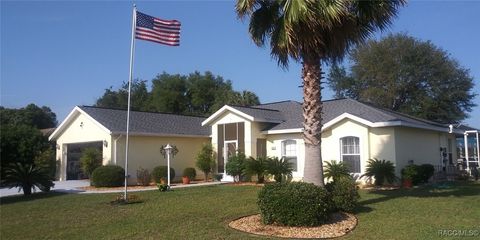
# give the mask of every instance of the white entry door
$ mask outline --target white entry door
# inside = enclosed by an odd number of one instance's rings
[[[224,152],[223,154],[225,167],[223,168],[226,169],[226,165],[230,157],[236,154],[237,148],[237,141],[235,140],[231,141],[225,141],[224,144]],[[234,180],[232,176],[226,174],[226,170],[224,170],[223,178],[222,181],[232,181]]]

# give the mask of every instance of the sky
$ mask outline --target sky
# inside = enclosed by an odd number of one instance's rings
[[[131,33],[132,1],[0,1],[0,81],[0,105],[11,108],[19,108],[31,103],[50,107],[57,115],[60,123],[76,105],[92,105],[111,85],[115,90],[128,80]],[[277,66],[277,62],[271,58],[269,48],[260,48],[253,44],[248,34],[248,22],[237,19],[234,9],[234,1],[136,1],[138,10],[147,14],[164,19],[176,19],[182,22],[181,47],[171,47],[140,40],[136,40],[134,78],[151,81],[158,73],[184,74],[209,71],[231,81],[235,90],[250,90],[258,95],[262,103],[286,100],[302,101],[300,64],[292,61],[287,71]],[[480,1],[410,1],[408,5],[400,10],[399,15],[389,29],[372,37],[380,38],[391,33],[404,32],[419,39],[431,42],[445,50],[465,68],[469,69],[475,83],[474,93],[480,93]],[[464,123],[480,128],[480,107],[476,106]],[[322,99],[333,99],[333,92],[325,86]],[[479,95],[472,101],[480,106]]]

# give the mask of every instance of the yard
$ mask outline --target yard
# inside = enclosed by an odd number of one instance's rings
[[[257,213],[256,196],[259,186],[233,186],[223,185],[182,189],[165,193],[154,191],[134,193],[144,199],[143,203],[124,205],[110,205],[109,202],[115,198],[116,194],[64,194],[58,193],[38,194],[28,198],[20,196],[1,198],[0,236],[4,239],[243,239],[256,237],[227,228],[227,222],[241,216]],[[480,184],[465,183],[415,189],[371,192],[361,189],[361,204],[356,213],[359,223],[355,230],[342,239],[439,239],[439,230],[469,230],[480,231]]]

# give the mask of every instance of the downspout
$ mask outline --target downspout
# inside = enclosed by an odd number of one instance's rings
[[[118,137],[116,138],[114,138],[114,161],[113,161],[116,166],[117,162],[117,142],[122,136],[123,135],[118,135]]]

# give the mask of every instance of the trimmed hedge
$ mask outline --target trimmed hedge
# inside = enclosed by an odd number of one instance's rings
[[[298,182],[292,182],[290,183],[277,183],[265,185],[259,193],[257,203],[260,209],[262,220],[264,224],[271,224],[275,223],[288,226],[317,226],[327,221],[331,210],[331,204],[328,193],[325,189],[310,183]]]
[[[155,182],[156,183],[160,183],[162,178],[165,179],[168,177],[167,166],[158,166],[154,168],[152,172],[152,176]],[[170,180],[173,180],[175,176],[175,170],[172,168],[170,168]]]
[[[412,164],[407,166],[401,171],[402,175],[402,178],[407,179],[411,179],[413,184],[413,185],[417,185],[421,183],[428,183],[428,181],[434,174],[435,169],[433,165],[429,164],[423,164],[419,166],[419,165]]]
[[[338,211],[352,212],[358,205],[359,196],[355,180],[349,176],[347,177],[339,177],[336,181],[326,184],[326,188],[330,195],[331,200],[333,204],[333,210]]]
[[[433,165],[429,164],[423,164],[419,166],[419,173],[420,177],[419,177],[423,183],[428,183],[429,179],[434,175],[435,169]]]
[[[125,172],[123,168],[119,166],[113,165],[107,165],[105,166],[101,166],[95,169],[92,173],[91,182],[92,186],[99,187],[115,187],[122,186],[124,185],[125,177]]]

